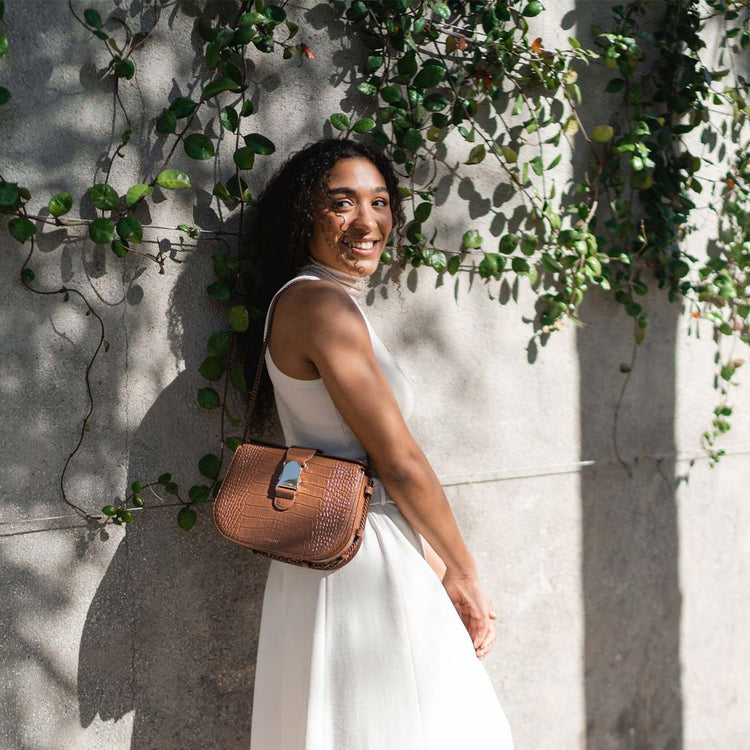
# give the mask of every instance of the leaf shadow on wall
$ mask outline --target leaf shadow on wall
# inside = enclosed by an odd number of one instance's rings
[[[213,527],[209,504],[198,507],[198,523],[188,534],[176,525],[177,507],[148,508],[129,525],[89,607],[79,652],[78,691],[81,725],[87,728],[98,714],[103,721],[117,720],[134,711],[131,747],[135,750],[158,747],[203,748],[248,746],[257,641],[267,562],[222,538]],[[184,358],[186,368],[161,392],[130,439],[128,485],[137,479],[149,481],[170,469],[184,496],[191,484],[201,482],[196,470],[198,458],[218,446],[216,414],[200,413],[195,392],[206,383],[197,372],[208,333],[222,324],[206,320],[205,306],[194,301],[202,298],[206,278],[210,278],[210,253],[200,249],[185,261],[171,295],[171,308],[166,326],[173,350]],[[157,502],[144,492],[147,507]],[[163,339],[162,329],[153,335]]]

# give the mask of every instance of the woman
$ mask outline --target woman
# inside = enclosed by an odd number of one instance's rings
[[[363,459],[368,455],[377,478],[362,546],[352,561],[336,571],[323,572],[271,561],[264,598],[255,683],[251,750],[432,750],[474,748],[511,749],[510,729],[480,659],[487,655],[495,641],[494,614],[479,582],[475,562],[464,543],[438,479],[405,424],[414,402],[408,381],[372,329],[360,304],[369,277],[376,269],[396,220],[399,235],[404,222],[397,180],[388,159],[358,143],[327,138],[293,155],[272,179],[256,205],[253,229],[258,285],[254,295],[266,303],[272,295],[261,288],[268,278],[274,292],[293,276],[310,278],[286,291],[277,304],[265,359],[286,443],[316,447],[330,454]],[[258,331],[255,346],[258,352],[263,335]]]

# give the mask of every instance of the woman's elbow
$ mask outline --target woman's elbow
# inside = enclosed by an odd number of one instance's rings
[[[424,454],[415,443],[414,445],[409,447],[386,451],[382,455],[373,458],[373,464],[376,474],[385,484],[394,483],[416,482],[431,469]]]

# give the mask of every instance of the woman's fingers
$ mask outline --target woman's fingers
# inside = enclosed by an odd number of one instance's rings
[[[479,659],[482,659],[486,657],[494,645],[496,637],[495,632],[493,628],[486,638],[479,646],[476,650],[476,654]]]

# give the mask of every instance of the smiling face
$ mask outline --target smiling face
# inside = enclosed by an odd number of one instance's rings
[[[335,163],[328,173],[328,183],[324,182],[321,208],[315,216],[313,233],[309,243],[310,254],[318,261],[337,270],[364,276],[372,274],[376,269],[392,228],[393,222],[388,191],[383,177],[375,165],[366,158],[344,158]]]

